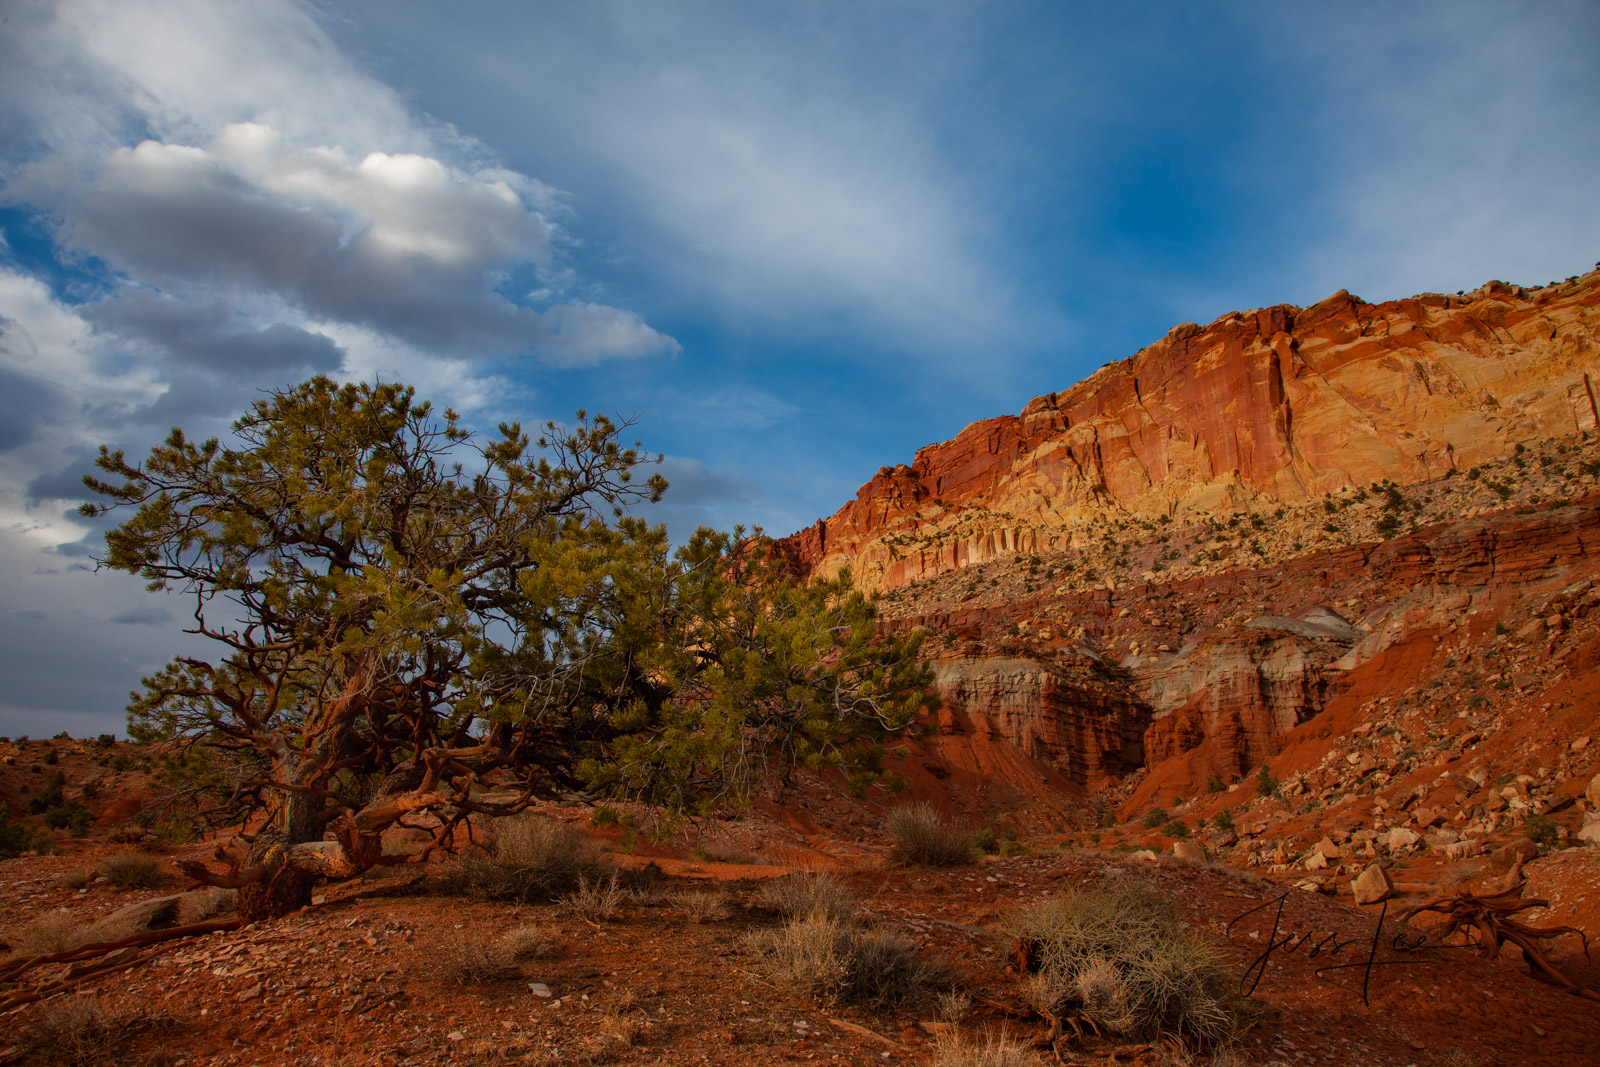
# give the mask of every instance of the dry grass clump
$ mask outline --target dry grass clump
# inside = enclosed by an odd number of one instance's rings
[[[748,943],[775,979],[798,988],[815,999],[827,1003],[852,1003],[886,1008],[920,996],[939,985],[945,971],[939,964],[921,957],[911,942],[885,930],[815,913],[791,920],[775,930],[754,933]]]
[[[699,924],[719,921],[727,917],[729,912],[727,898],[719,892],[693,889],[681,889],[674,894],[673,901],[690,921]]]
[[[52,999],[36,1007],[14,1032],[25,1062],[36,1067],[122,1067],[140,1063],[167,1062],[161,1051],[142,1057],[134,1055],[132,1046],[141,1033],[151,1030],[172,1028],[174,1019],[140,1010],[112,1012],[103,1008],[97,999],[69,996]]]
[[[1031,1067],[1039,1062],[1038,1058],[1022,1044],[997,1034],[988,1034],[981,1043],[971,1044],[964,1042],[959,1036],[941,1035],[937,1041],[933,1067]]]
[[[887,828],[894,841],[892,856],[897,862],[930,866],[956,866],[972,863],[975,855],[973,838],[970,834],[950,826],[930,805],[916,804],[894,809],[888,816]]]
[[[1038,969],[1029,984],[1029,996],[1036,1008],[1059,1026],[1083,1017],[1100,1030],[1132,1037],[1172,1035],[1203,1049],[1226,1043],[1237,1031],[1239,1019],[1228,972],[1218,952],[1182,925],[1167,902],[1131,882],[1117,882],[1103,888],[1073,891],[1021,914],[1012,931],[1033,953]]]
[[[597,877],[592,881],[580,875],[577,888],[560,899],[561,907],[570,914],[593,921],[610,919],[614,917],[628,891],[619,886],[617,876],[613,873],[608,880]]]
[[[183,893],[178,899],[178,925],[186,925],[201,922],[233,911],[236,906],[238,890],[227,888],[204,886]]]
[[[134,850],[113,855],[100,862],[100,873],[117,889],[151,888],[161,883],[162,875],[159,860],[154,856]]]
[[[550,952],[550,942],[536,926],[522,925],[511,929],[498,936],[472,936],[447,940],[440,947],[440,961],[446,976],[459,984],[466,985],[519,977],[521,962]]]
[[[841,920],[851,919],[857,912],[858,904],[846,886],[830,874],[790,875],[767,882],[760,891],[760,901],[776,910],[786,919],[802,918],[814,914]]]
[[[473,852],[461,856],[446,880],[449,888],[492,899],[530,900],[554,898],[590,879],[598,881],[608,869],[593,843],[580,831],[550,819],[534,816],[520,816],[503,819],[494,825],[492,843],[487,853]]]
[[[20,955],[54,954],[75,947],[81,940],[81,929],[79,924],[65,908],[41,913],[12,932],[7,939],[16,953]]]

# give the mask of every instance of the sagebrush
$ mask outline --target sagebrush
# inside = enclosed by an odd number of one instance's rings
[[[1139,885],[1121,880],[1101,888],[1075,890],[1021,913],[1012,930],[1033,956],[1036,969],[1028,988],[1033,1005],[1060,1027],[1084,1016],[1099,1030],[1133,1037],[1173,1036],[1203,1049],[1229,1041],[1239,1027],[1239,1006],[1224,959],[1209,944],[1184,927],[1169,904]]]
[[[894,809],[888,816],[887,828],[894,841],[891,854],[897,862],[933,866],[955,866],[971,863],[975,855],[972,835],[948,824],[929,804],[915,804]]]

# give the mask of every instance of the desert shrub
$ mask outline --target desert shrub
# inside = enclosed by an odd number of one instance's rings
[[[1225,1043],[1236,1031],[1238,1017],[1229,974],[1218,952],[1183,926],[1169,905],[1152,893],[1124,880],[1097,889],[1077,890],[1023,912],[1014,923],[1014,934],[1034,951],[1038,967],[1028,986],[1033,1006],[1051,1018],[1060,1019],[1077,1010],[1100,1029],[1128,1036],[1174,1036],[1201,1048]]]
[[[495,826],[492,844],[488,852],[472,852],[460,857],[447,879],[448,887],[492,899],[527,900],[556,897],[588,880],[599,881],[608,870],[591,841],[582,832],[547,818],[525,816],[500,820]]]
[[[821,1002],[836,1004],[850,1003],[889,1008],[932,991],[943,975],[943,967],[920,956],[910,942],[885,930],[816,913],[789,921],[775,930],[759,931],[748,942],[774,978]]]
[[[616,808],[605,805],[596,805],[592,811],[590,821],[591,826],[598,828],[616,826],[620,824],[620,814]]]
[[[187,925],[204,921],[235,910],[237,900],[237,889],[205,886],[194,889],[182,894],[179,899],[178,924]]]
[[[1527,818],[1523,826],[1523,836],[1543,849],[1553,849],[1559,846],[1559,832],[1560,828],[1556,821],[1545,815],[1535,814]]]
[[[54,829],[67,829],[74,837],[82,837],[87,833],[94,817],[85,806],[76,801],[67,801],[51,807],[44,812],[45,824]]]
[[[1265,797],[1274,797],[1278,795],[1279,789],[1279,781],[1272,776],[1269,767],[1263,763],[1258,769],[1256,777],[1256,786],[1258,795]]]
[[[100,871],[113,886],[120,889],[148,888],[158,885],[162,879],[159,861],[155,856],[130,850],[105,858],[100,865]]]
[[[1216,794],[1224,792],[1226,787],[1222,780],[1216,776],[1211,776],[1207,778],[1205,789],[1208,794]]]
[[[609,920],[615,916],[627,891],[618,884],[617,876],[613,873],[607,880],[597,877],[593,879],[580,875],[577,887],[560,898],[561,907],[571,914],[591,920]]]
[[[1172,819],[1162,826],[1162,833],[1170,837],[1181,840],[1189,836],[1189,827],[1185,822],[1179,819]]]
[[[0,859],[11,858],[26,852],[49,852],[53,846],[53,839],[45,829],[10,820],[7,806],[0,802]]]
[[[18,954],[25,955],[56,953],[73,947],[79,943],[79,925],[66,910],[51,910],[38,915],[10,933],[7,939]]]
[[[812,915],[841,920],[851,919],[858,910],[857,901],[847,888],[833,876],[825,874],[790,875],[770,881],[763,886],[759,894],[762,902],[775,909],[786,919],[803,918]]]
[[[170,1029],[176,1022],[170,1017],[139,1010],[113,1012],[105,1010],[96,999],[69,996],[50,1000],[34,1008],[13,1032],[25,1062],[36,1067],[121,1067],[154,1061],[156,1057],[142,1057],[134,1054],[133,1045],[144,1032]]]
[[[1224,831],[1232,831],[1234,828],[1234,820],[1231,811],[1225,808],[1218,811],[1213,817],[1212,821],[1214,826],[1218,829]]]
[[[993,854],[999,851],[1000,845],[999,839],[994,831],[990,828],[985,827],[974,832],[971,836],[973,847],[983,854]]]
[[[84,869],[63,872],[55,876],[54,881],[58,886],[75,890],[87,887],[95,876],[92,871]]]
[[[713,891],[689,889],[683,889],[674,894],[673,901],[689,920],[696,923],[705,923],[714,922],[727,917],[728,913],[727,899],[723,894]]]
[[[892,855],[897,862],[934,866],[953,866],[971,863],[973,859],[973,841],[971,835],[948,825],[930,805],[918,804],[893,809],[888,816],[887,828],[894,840]]]
[[[1155,829],[1161,826],[1169,820],[1169,814],[1164,808],[1156,807],[1146,812],[1142,819],[1143,826],[1147,829]]]
[[[446,977],[458,984],[467,985],[514,978],[520,974],[520,964],[525,960],[546,954],[550,948],[548,940],[538,928],[530,925],[522,925],[510,929],[498,936],[474,936],[449,938],[439,946],[439,958]]]
[[[937,1040],[933,1067],[1032,1067],[1039,1062],[1036,1056],[1023,1044],[1010,1040],[1002,1034],[988,1034],[979,1043],[967,1043],[957,1035],[943,1034]]]

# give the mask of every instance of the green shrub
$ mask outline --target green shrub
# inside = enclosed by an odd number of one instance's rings
[[[1226,831],[1232,831],[1234,828],[1234,820],[1231,811],[1225,808],[1218,811],[1213,817],[1213,823],[1219,830]]]
[[[1164,808],[1157,807],[1146,812],[1142,820],[1143,826],[1147,829],[1156,829],[1168,821],[1170,816]]]
[[[11,858],[27,852],[49,852],[53,845],[53,839],[49,833],[42,828],[31,826],[11,820],[6,806],[0,803],[0,859]]]
[[[1148,890],[1122,880],[1097,889],[1075,890],[1021,913],[1012,931],[1033,954],[1038,969],[1029,982],[1029,995],[1035,1007],[1048,1018],[1065,1021],[1075,1013],[1083,1015],[1099,1030],[1134,1037],[1174,1037],[1200,1048],[1212,1048],[1233,1038],[1239,1027],[1239,1004],[1231,989],[1234,982],[1220,954],[1183,925],[1169,905]]]
[[[1526,819],[1523,826],[1523,836],[1545,850],[1554,849],[1559,845],[1559,825],[1547,815],[1533,814]]]
[[[992,829],[985,827],[973,832],[972,839],[973,846],[980,852],[984,854],[995,854],[999,849],[999,839]]]
[[[888,816],[887,828],[894,841],[892,856],[898,862],[934,866],[954,866],[972,863],[974,849],[972,836],[948,825],[930,805],[916,804],[893,809]]]
[[[619,811],[615,808],[605,805],[596,805],[591,814],[590,824],[594,827],[601,828],[616,826],[620,825]]]
[[[1272,776],[1269,767],[1263,763],[1258,769],[1256,777],[1257,794],[1264,797],[1276,797],[1279,792],[1279,781]]]
[[[1186,839],[1189,835],[1189,827],[1182,819],[1172,819],[1161,827],[1162,834],[1177,839]]]
[[[1207,794],[1218,794],[1224,792],[1226,787],[1222,780],[1216,776],[1211,776],[1207,779],[1205,788]]]

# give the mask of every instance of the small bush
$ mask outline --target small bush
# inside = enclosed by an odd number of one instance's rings
[[[674,894],[674,902],[689,920],[698,924],[714,922],[726,918],[729,913],[726,896],[714,891],[683,889]]]
[[[1162,833],[1175,839],[1186,839],[1189,835],[1189,828],[1186,823],[1179,819],[1173,819],[1161,827]]]
[[[1559,846],[1559,826],[1556,821],[1545,815],[1535,814],[1528,817],[1523,826],[1523,836],[1545,850],[1553,849]]]
[[[613,873],[608,880],[597,878],[591,880],[580,875],[578,887],[561,898],[560,902],[564,910],[574,915],[594,921],[611,919],[615,916],[627,892],[618,885],[617,876]]]
[[[773,977],[824,1003],[849,1003],[888,1008],[923,995],[939,984],[944,969],[918,955],[912,943],[887,931],[815,914],[790,921],[776,930],[758,932],[748,944],[762,958]]]
[[[141,852],[124,852],[106,858],[100,865],[100,871],[114,887],[121,889],[149,888],[160,884],[162,878],[159,861],[156,857]]]
[[[1165,809],[1158,807],[1150,810],[1143,816],[1142,823],[1146,829],[1155,829],[1161,826],[1169,820],[1169,814]]]
[[[475,852],[462,856],[447,880],[453,888],[493,899],[533,900],[553,898],[589,880],[599,881],[608,870],[592,843],[582,832],[547,818],[522,816],[505,819],[495,824],[492,846],[487,854]]]
[[[999,839],[992,829],[986,827],[980,829],[972,834],[972,844],[980,852],[984,854],[993,854],[999,851],[1000,845]]]
[[[778,911],[786,919],[795,919],[815,915],[841,920],[851,919],[858,910],[857,901],[847,888],[833,876],[825,874],[791,875],[767,882],[762,888],[759,895],[762,902]]]
[[[1102,888],[1074,891],[1024,912],[1015,923],[1016,936],[1035,951],[1038,967],[1028,986],[1031,1001],[1047,1018],[1064,1019],[1078,1011],[1099,1029],[1132,1037],[1174,1036],[1203,1049],[1222,1044],[1235,1035],[1239,1019],[1230,974],[1219,953],[1184,927],[1168,904],[1148,891],[1125,881]]]
[[[1274,797],[1278,795],[1279,789],[1279,783],[1277,779],[1273,778],[1267,765],[1263,763],[1258,769],[1256,777],[1257,794],[1264,797]]]
[[[973,862],[973,841],[971,835],[949,826],[930,805],[919,804],[894,809],[888,816],[887,827],[895,842],[891,853],[897,862],[932,866],[957,866]]]
[[[519,975],[521,961],[548,953],[550,945],[542,932],[529,924],[510,929],[497,937],[479,937],[450,938],[440,946],[440,959],[447,978],[464,985],[514,978]]]
[[[937,1040],[933,1067],[1034,1067],[1039,1061],[1026,1045],[1012,1041],[1001,1034],[987,1034],[981,1043],[968,1044],[958,1036],[942,1034]]]
[[[46,912],[37,916],[10,934],[8,938],[14,950],[21,955],[51,954],[64,951],[79,944],[80,926],[65,909]]]
[[[1217,829],[1224,831],[1232,831],[1234,828],[1234,820],[1231,811],[1225,808],[1220,810],[1214,815],[1212,820]]]
[[[1218,794],[1225,791],[1225,785],[1219,777],[1211,776],[1207,779],[1205,787],[1207,794]]]
[[[620,825],[620,817],[617,809],[606,805],[596,805],[592,811],[590,821],[591,826],[598,828],[610,827]]]
[[[142,1010],[110,1012],[102,1008],[97,999],[69,996],[51,1000],[37,1007],[14,1031],[25,1062],[36,1067],[114,1067],[165,1060],[133,1055],[132,1044],[146,1031],[172,1029],[176,1020]]]

